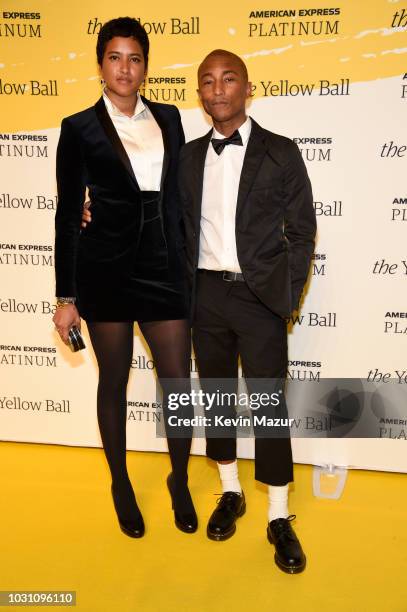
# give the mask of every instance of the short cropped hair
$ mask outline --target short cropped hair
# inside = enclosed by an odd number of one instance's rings
[[[146,69],[148,65],[149,41],[147,33],[138,20],[128,17],[120,17],[106,22],[101,28],[97,40],[96,51],[98,63],[101,67],[105,51],[108,42],[115,37],[130,37],[136,40],[142,48]]]
[[[244,62],[241,57],[234,53],[223,49],[215,49],[208,54],[201,63],[198,69],[198,73],[206,60],[214,56],[224,56],[232,58],[239,64],[242,70],[244,77],[248,82],[248,73],[247,68]]]

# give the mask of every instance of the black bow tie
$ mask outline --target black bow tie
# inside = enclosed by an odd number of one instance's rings
[[[211,142],[216,153],[219,155],[221,154],[226,145],[232,144],[234,145],[243,146],[242,138],[238,130],[235,131],[230,137],[221,139],[211,139]]]

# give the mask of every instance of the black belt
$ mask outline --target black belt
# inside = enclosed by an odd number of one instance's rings
[[[210,275],[217,276],[223,280],[229,282],[238,281],[245,282],[244,275],[238,272],[224,271],[219,271],[203,269],[198,269],[197,272],[202,274],[206,274]]]

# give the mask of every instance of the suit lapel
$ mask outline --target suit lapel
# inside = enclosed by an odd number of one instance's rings
[[[211,129],[208,133],[197,141],[197,144],[192,154],[192,171],[191,175],[192,187],[192,192],[194,200],[194,213],[195,225],[198,233],[200,224],[202,205],[203,185],[205,165],[206,155],[213,130]]]
[[[266,153],[267,147],[264,137],[262,128],[251,118],[252,124],[251,131],[244,159],[239,185],[236,213],[236,218],[241,211],[255,179],[263,159]]]
[[[162,107],[149,101],[145,97],[141,96],[143,103],[149,108],[161,130],[163,139],[164,149],[164,154],[162,171],[160,185],[160,189],[162,193],[163,189],[164,183],[167,174],[170,162],[170,146],[171,146],[169,130],[169,123],[166,116],[162,111]]]
[[[116,130],[110,117],[102,96],[95,105],[96,114],[101,124],[103,129],[113,148],[120,159],[131,178],[135,184],[137,189],[140,190],[138,183],[129,158]]]

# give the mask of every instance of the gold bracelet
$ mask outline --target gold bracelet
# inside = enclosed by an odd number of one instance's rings
[[[66,306],[72,305],[76,305],[72,302],[60,301],[57,301],[56,304],[56,308],[62,308]]]

